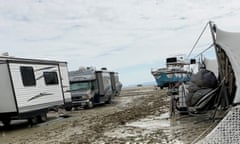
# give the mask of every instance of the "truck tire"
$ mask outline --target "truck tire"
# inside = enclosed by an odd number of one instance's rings
[[[65,108],[66,111],[71,111],[72,110],[72,106],[68,106],[66,107]]]
[[[93,102],[91,101],[89,101],[87,105],[88,108],[93,108]]]
[[[89,109],[90,109],[94,107],[95,103],[94,105],[94,100],[92,99],[90,99],[88,103],[83,107]]]
[[[108,104],[111,104],[112,100],[112,96],[109,96],[108,100],[104,103]]]

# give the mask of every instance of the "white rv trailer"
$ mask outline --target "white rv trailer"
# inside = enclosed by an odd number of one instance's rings
[[[39,119],[41,121],[46,120],[46,114],[48,110],[54,107],[65,106],[69,106],[71,103],[71,95],[69,91],[68,93],[69,87],[68,70],[66,62],[53,61],[47,60],[29,59],[10,57],[0,57],[0,120],[4,125],[8,125],[12,119],[27,119],[31,122],[33,120]]]

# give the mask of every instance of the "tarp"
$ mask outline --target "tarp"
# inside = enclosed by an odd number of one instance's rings
[[[237,88],[236,93],[234,100],[234,103],[239,103],[240,101],[240,88],[239,90],[240,84],[240,33],[226,32],[221,30],[217,28],[216,29],[216,44],[220,45],[221,48],[224,49],[224,50],[230,61],[230,62],[232,65],[236,80],[236,84]]]
[[[191,80],[189,84],[188,89],[187,87],[189,93],[186,96],[186,102],[188,106],[197,106],[196,104],[200,99],[204,97],[212,90],[217,87],[217,79],[214,73],[208,70],[202,70],[197,73],[192,75],[191,78]],[[206,103],[207,104],[211,98],[206,102]],[[209,97],[213,96],[214,95],[209,95]],[[202,108],[207,105],[201,105],[203,106]]]

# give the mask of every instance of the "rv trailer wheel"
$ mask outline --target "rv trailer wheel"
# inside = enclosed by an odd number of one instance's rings
[[[28,118],[28,122],[31,126],[38,123],[38,121],[37,117],[30,117],[32,118]]]
[[[47,115],[48,114],[44,113],[38,116],[37,117],[37,121],[41,123],[42,122],[48,121],[47,120]]]
[[[9,118],[1,120],[4,125],[5,126],[9,126],[11,121],[11,120],[12,119]]]

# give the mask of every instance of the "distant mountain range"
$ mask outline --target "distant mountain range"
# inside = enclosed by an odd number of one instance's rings
[[[128,87],[141,86],[152,86],[156,85],[156,82],[154,81],[150,81],[148,82],[144,82],[136,84],[132,84],[124,86],[124,87]]]
[[[149,82],[143,82],[142,85],[147,85],[145,86],[152,85],[156,85],[156,82],[155,81],[151,81]]]

